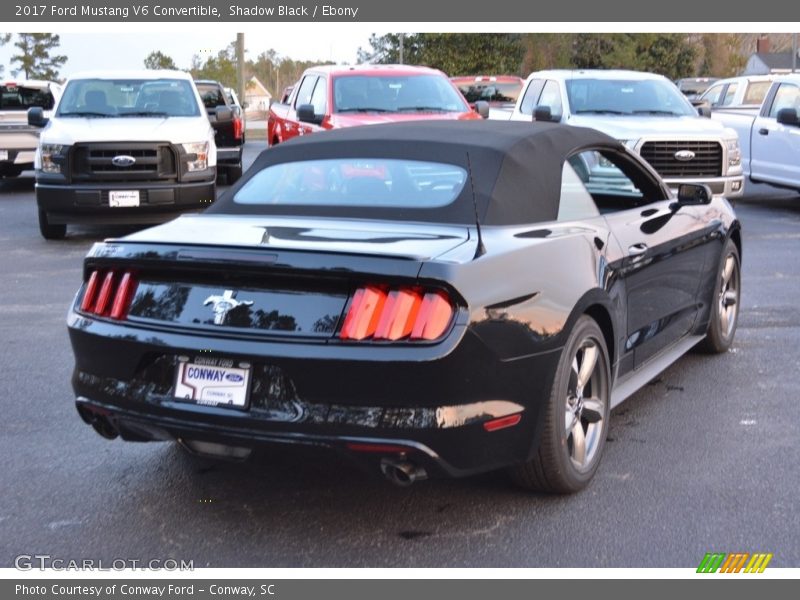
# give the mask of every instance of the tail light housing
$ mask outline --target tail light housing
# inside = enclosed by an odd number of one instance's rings
[[[242,117],[234,116],[233,121],[233,134],[235,139],[238,140],[242,139],[243,135],[243,122]]]
[[[416,286],[398,287],[394,288],[370,284],[358,288],[351,298],[339,336],[341,340],[362,341],[432,341],[443,336],[451,324],[455,311],[454,305],[447,294],[440,290],[429,290]]]
[[[121,320],[126,318],[130,304],[135,292],[137,281],[131,271],[119,271],[111,270],[105,271],[95,270],[89,275],[79,307],[80,312]]]

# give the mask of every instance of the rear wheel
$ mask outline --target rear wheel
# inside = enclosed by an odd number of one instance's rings
[[[588,484],[598,467],[608,430],[610,403],[610,371],[608,353],[602,332],[594,320],[585,315],[579,318],[570,334],[559,361],[549,399],[543,417],[545,421],[539,447],[532,460],[511,468],[512,479],[524,488],[554,493],[570,493],[578,491]]]
[[[66,224],[50,224],[46,211],[39,209],[38,214],[40,234],[47,240],[59,240],[65,237],[67,228]]]
[[[739,252],[734,242],[729,239],[726,243],[718,271],[712,303],[712,308],[706,338],[697,346],[700,350],[710,353],[719,353],[726,352],[732,345],[738,322],[741,288],[741,277]]]

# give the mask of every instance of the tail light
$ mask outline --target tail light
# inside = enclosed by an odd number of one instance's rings
[[[240,140],[243,136],[243,120],[239,117],[233,117],[233,134],[235,139]]]
[[[440,290],[425,290],[419,287],[388,288],[383,286],[367,285],[357,289],[348,308],[340,334],[340,339],[357,341],[374,340],[396,341],[400,340],[421,341],[436,340],[444,334],[451,322],[454,314],[454,307],[448,296]]]
[[[104,273],[96,270],[92,272],[87,282],[83,297],[80,304],[79,311],[91,314],[110,317],[114,319],[121,320],[126,318],[129,306],[135,292],[137,282],[130,271],[118,272],[111,270]]]

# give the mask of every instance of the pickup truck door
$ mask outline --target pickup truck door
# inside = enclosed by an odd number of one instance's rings
[[[760,114],[754,121],[751,136],[751,179],[791,186],[796,188],[800,187],[800,128],[778,123],[776,119],[778,111],[784,108],[800,108],[800,84],[789,82],[783,82],[775,85],[766,98]]]

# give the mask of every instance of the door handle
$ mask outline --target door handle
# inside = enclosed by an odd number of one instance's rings
[[[633,257],[641,256],[647,252],[648,248],[647,244],[643,243],[639,243],[629,246],[628,251],[629,255]]]
[[[758,132],[761,135],[769,135],[769,130],[766,128],[760,128]]]

